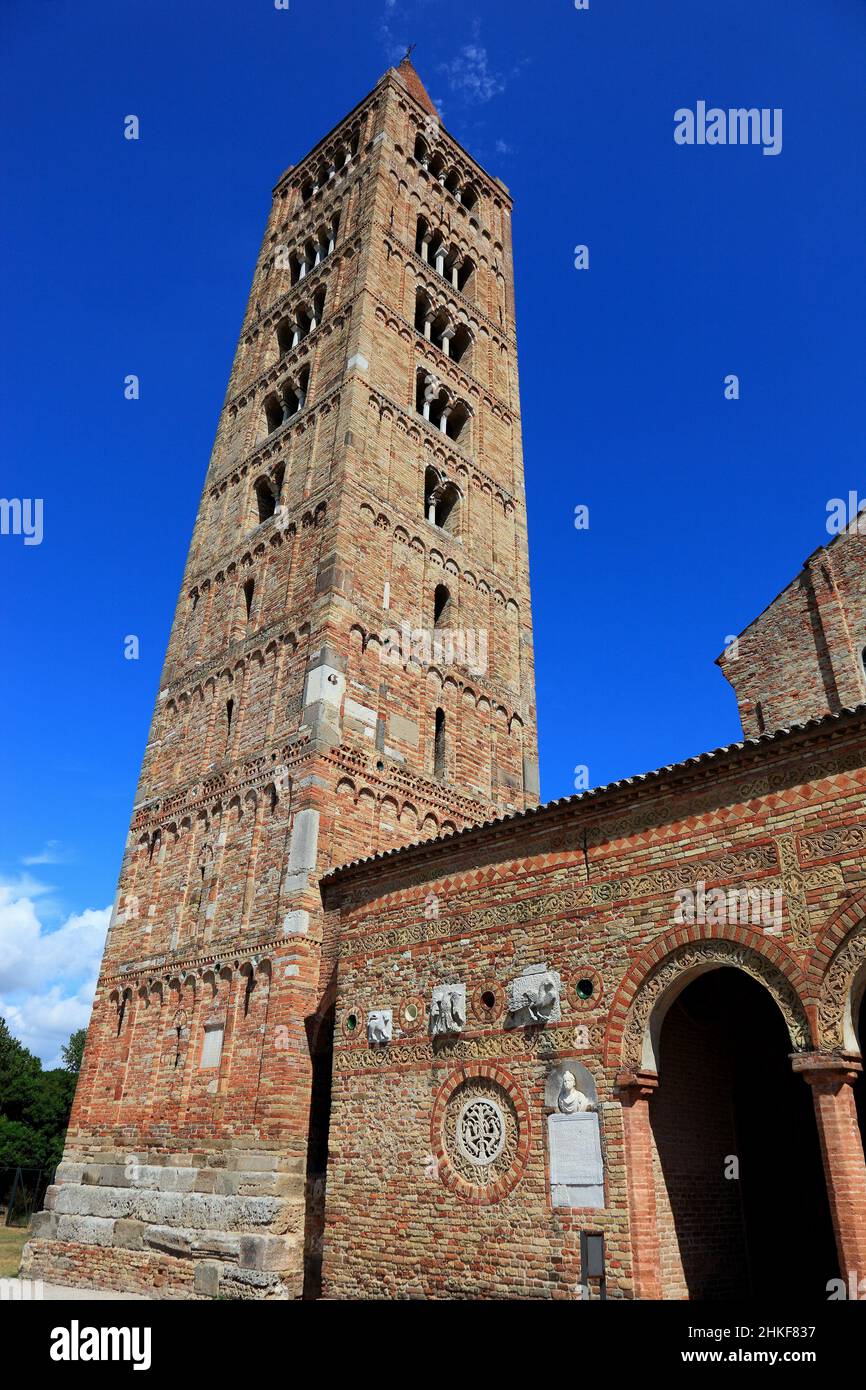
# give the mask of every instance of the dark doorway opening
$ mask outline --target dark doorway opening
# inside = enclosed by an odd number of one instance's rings
[[[866,1154],[866,1074],[861,1071],[854,1085],[854,1093],[861,1140]],[[854,1024],[862,1057],[866,1043],[866,993],[865,991],[858,1009],[855,1013]]]
[[[671,1007],[662,1025],[659,1047],[659,1088],[650,1108],[659,1161],[657,1188],[664,1296],[668,1298],[717,1299],[784,1297],[792,1294],[825,1299],[828,1280],[838,1277],[838,1265],[810,1087],[790,1069],[791,1042],[781,1014],[768,991],[742,971],[724,966],[693,979]]]
[[[311,1085],[305,1189],[305,1242],[303,1299],[316,1301],[321,1295],[325,1200],[332,1079],[333,1040],[335,1017],[334,1003],[330,1003],[322,1012],[308,1017],[305,1022],[311,1065]]]

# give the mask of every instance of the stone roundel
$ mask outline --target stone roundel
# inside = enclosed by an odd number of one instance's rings
[[[602,977],[594,967],[586,965],[577,967],[570,975],[567,987],[567,997],[572,1006],[581,1010],[594,1009],[598,1007],[603,997],[604,991]],[[586,993],[584,989],[585,981],[589,986],[592,992]]]
[[[528,1161],[531,1131],[528,1105],[517,1083],[502,1067],[492,1064],[461,1067],[451,1073],[437,1093],[431,1120],[431,1146],[441,1181],[456,1196],[470,1203],[485,1204],[495,1203],[509,1194],[520,1180]]]
[[[480,984],[473,992],[471,998],[471,1010],[473,1015],[480,1023],[493,1023],[503,1014],[505,1006],[505,992],[502,986],[493,980],[487,980]]]
[[[397,1021],[400,1029],[405,1032],[410,1033],[420,1029],[425,1022],[426,1016],[426,1005],[422,997],[418,995],[412,995],[405,998],[400,1002]]]
[[[358,1006],[350,1005],[343,1013],[341,1021],[341,1030],[344,1036],[351,1040],[356,1040],[365,1038],[364,1027],[364,1011]]]

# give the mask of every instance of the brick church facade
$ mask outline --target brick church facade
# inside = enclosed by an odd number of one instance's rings
[[[515,333],[509,195],[447,133],[408,58],[277,184],[193,535],[133,813],[63,1161],[25,1251],[24,1274],[174,1297],[722,1298],[767,1292],[794,1260],[817,1298],[832,1277],[866,1279],[866,1114],[860,1056],[866,961],[866,539],[855,524],[809,558],[800,575],[718,660],[738,699],[746,741],[636,778],[539,807],[531,617]]]

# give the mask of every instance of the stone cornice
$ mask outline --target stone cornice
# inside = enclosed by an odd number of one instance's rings
[[[238,968],[246,964],[258,964],[263,956],[268,958],[277,950],[288,947],[297,953],[299,941],[308,944],[308,937],[290,937],[270,930],[264,937],[249,931],[226,939],[218,946],[210,942],[197,952],[189,946],[149,957],[142,957],[118,968],[114,966],[100,975],[99,984],[103,989],[110,989],[114,986],[133,987],[159,982],[164,983],[179,975],[204,975],[209,969],[231,966]]]
[[[306,759],[310,739],[306,730],[299,730],[292,740],[258,755],[225,765],[223,769],[191,780],[161,797],[151,798],[134,806],[130,833],[137,833],[149,826],[160,826],[218,802],[222,803],[245,791],[267,786],[273,780],[277,768],[284,767],[289,770]]]
[[[423,797],[429,808],[435,808],[442,814],[475,821],[479,811],[493,810],[496,803],[480,796],[476,797],[457,791],[447,783],[434,780],[414,771],[406,771],[389,761],[381,771],[375,767],[377,758],[384,761],[381,754],[371,758],[361,750],[354,749],[346,744],[338,748],[325,750],[318,757],[350,776],[361,776],[368,784],[379,789],[380,799],[397,788],[408,797]]]

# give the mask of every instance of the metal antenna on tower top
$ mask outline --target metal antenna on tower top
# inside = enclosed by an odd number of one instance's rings
[[[404,62],[411,59],[411,56],[416,46],[414,43],[407,46],[407,49],[403,59]]]

